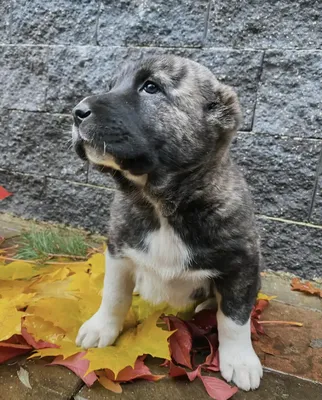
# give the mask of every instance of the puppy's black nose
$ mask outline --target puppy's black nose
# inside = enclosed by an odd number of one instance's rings
[[[82,122],[89,117],[92,113],[90,109],[86,104],[81,102],[74,108],[72,112],[74,119],[74,121],[76,125],[80,125],[81,123]]]

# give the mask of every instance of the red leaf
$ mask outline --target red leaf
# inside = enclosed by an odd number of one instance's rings
[[[85,376],[89,366],[89,360],[84,359],[83,357],[87,352],[81,352],[65,359],[61,356],[56,357],[53,362],[48,365],[61,365],[66,367],[73,371],[74,373],[82,379],[87,386],[92,386],[97,379],[96,373],[92,372]]]
[[[199,376],[202,381],[209,396],[217,400],[225,400],[229,399],[238,391],[238,387],[232,387],[222,380],[219,379],[215,377],[207,376]]]
[[[259,334],[265,334],[265,332],[261,324],[260,325],[256,319],[252,319],[254,320],[251,320],[251,333],[256,336],[255,337]]]
[[[265,334],[265,332],[263,328],[258,322],[264,309],[269,305],[269,301],[268,300],[260,299],[259,301],[258,299],[253,309],[251,315],[251,329],[252,339],[255,340],[259,340],[258,335],[261,334]]]
[[[318,296],[322,298],[322,289],[320,289],[316,287],[309,282],[300,282],[302,281],[298,278],[293,278],[291,284],[291,290],[295,291],[299,291],[304,292],[304,293]]]
[[[160,363],[160,367],[164,367],[168,368],[170,365],[170,361],[168,360],[164,360],[164,361],[161,365]]]
[[[206,361],[204,365],[203,365],[205,369],[211,371],[216,372],[220,371],[219,364],[219,351],[217,350],[215,354],[210,363],[207,363],[207,359]]]
[[[215,357],[217,355],[219,358],[218,353],[218,348],[219,344],[218,339],[218,335],[216,334],[210,334],[212,335],[208,335],[206,338],[208,341],[210,349],[210,353],[207,357],[205,361],[205,364],[212,365]]]
[[[261,299],[257,301],[254,307],[252,312],[251,317],[256,319],[260,319],[260,317],[264,309],[269,305],[269,301]]]
[[[17,348],[9,346],[7,347],[2,347],[0,351],[0,363],[2,363],[11,359],[17,356],[19,356],[28,353],[32,349],[28,348]]]
[[[182,367],[176,365],[171,361],[170,363],[169,376],[174,378],[178,377],[187,376],[188,378],[191,382],[195,380],[197,376],[200,376],[201,368],[201,366],[198,366],[194,371],[188,372]]]
[[[129,366],[120,371],[118,375],[117,376],[116,382],[126,382],[131,381],[137,379],[142,379],[150,381],[157,381],[163,378],[165,376],[163,375],[153,375],[149,368],[146,366],[141,358],[138,358],[135,363],[134,368],[133,368]],[[108,377],[110,379],[111,379],[109,375]]]
[[[187,367],[192,369],[191,358],[190,354],[192,347],[192,338],[189,330],[185,322],[178,318],[173,316],[164,317],[164,319],[170,329],[173,330],[178,329],[169,339],[169,343],[170,347],[171,355],[173,359],[176,363]]]
[[[8,197],[12,195],[12,193],[7,191],[6,189],[1,186],[0,187],[0,200],[3,200]]]
[[[60,347],[56,345],[51,343],[47,342],[41,340],[37,341],[28,333],[26,328],[22,326],[21,333],[26,342],[35,349],[52,348],[56,348]]]
[[[194,381],[197,377],[201,377],[201,366],[198,366],[194,371],[190,372],[187,373],[188,378],[190,381],[190,382]]]
[[[187,375],[187,371],[182,367],[176,365],[171,361],[170,360],[169,371],[169,376],[174,378],[176,377],[185,376]]]
[[[193,335],[193,337],[196,337],[204,335],[209,333],[213,328],[217,326],[217,322],[216,311],[214,310],[201,310],[201,311],[194,315],[194,316],[191,321],[188,321],[187,324],[189,327]]]
[[[26,342],[21,335],[13,335],[11,338],[5,341],[0,342],[0,363],[2,363],[11,359],[17,356],[22,355],[31,351],[32,347],[26,343]]]

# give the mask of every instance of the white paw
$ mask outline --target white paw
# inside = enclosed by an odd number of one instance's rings
[[[228,382],[232,381],[241,389],[247,391],[257,389],[260,384],[260,380],[263,376],[263,372],[261,364],[256,354],[251,345],[249,345],[244,348],[231,344],[231,346],[224,345],[219,347],[220,370],[223,377]]]
[[[122,326],[117,319],[113,319],[102,316],[103,315],[98,312],[83,324],[79,330],[76,340],[76,345],[85,349],[93,347],[105,347],[114,343],[119,334],[122,329]]]

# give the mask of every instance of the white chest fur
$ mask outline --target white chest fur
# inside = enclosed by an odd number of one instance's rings
[[[176,307],[183,307],[192,302],[190,297],[194,290],[203,287],[207,290],[209,286],[209,277],[212,276],[211,271],[189,271],[189,264],[192,259],[191,251],[188,247],[175,232],[165,219],[161,217],[160,221],[161,225],[159,229],[149,233],[144,240],[145,250],[142,251],[131,249],[126,250],[126,255],[132,260],[135,265],[136,286],[135,290],[144,298],[155,304],[166,302]]]

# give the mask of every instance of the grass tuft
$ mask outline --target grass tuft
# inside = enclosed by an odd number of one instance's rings
[[[83,236],[74,232],[68,232],[57,229],[50,229],[36,230],[34,227],[31,231],[23,233],[18,243],[19,244],[15,258],[22,259],[44,259],[51,257],[63,255],[70,256],[76,256],[86,257],[88,250],[91,246],[86,242]]]

